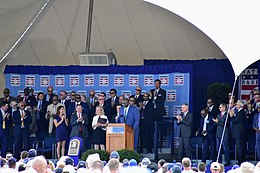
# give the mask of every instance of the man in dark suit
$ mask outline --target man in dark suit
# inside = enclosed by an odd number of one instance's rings
[[[246,148],[245,141],[246,133],[245,129],[246,115],[244,109],[243,110],[244,105],[243,101],[239,100],[236,103],[236,109],[237,111],[234,110],[230,110],[230,114],[231,120],[233,124],[232,129],[234,138],[235,138],[237,148],[238,156],[238,163],[239,165],[243,162],[245,161],[245,146]]]
[[[60,91],[60,95],[59,93],[60,96],[59,103],[63,104],[65,107],[67,111],[69,108],[70,102],[71,101],[66,99],[67,97],[67,92],[64,90]]]
[[[31,116],[29,111],[25,110],[26,104],[23,100],[19,103],[19,107],[20,109],[14,112],[13,118],[12,122],[14,125],[13,135],[15,139],[15,149],[14,154],[15,158],[19,158],[22,144],[24,144],[24,150],[29,150],[29,141],[30,129],[30,125],[32,121]]]
[[[150,153],[152,153],[153,142],[154,134],[154,115],[153,117],[154,106],[152,102],[149,98],[149,94],[147,93],[146,92],[143,96],[143,102],[139,105],[141,106],[140,119],[139,127],[140,131],[140,148],[141,152],[143,152],[143,148],[147,148],[147,152]]]
[[[52,99],[54,94],[53,93],[53,87],[52,86],[48,86],[47,89],[47,94],[44,95],[44,100],[49,104],[47,106],[51,104],[52,104]]]
[[[88,115],[84,113],[82,109],[82,105],[78,104],[76,108],[76,112],[71,115],[71,118],[70,123],[72,127],[70,135],[70,137],[78,137],[82,138],[82,151],[85,151],[86,149],[86,145],[88,134]]]
[[[44,98],[44,94],[43,92],[39,92],[37,96],[37,101],[35,107],[35,115],[31,115],[32,119],[31,127],[35,125],[35,122],[37,126],[37,130],[43,134],[43,136],[47,137],[48,135],[48,127],[49,123],[47,119],[45,117],[47,111],[47,107],[49,104]]]
[[[2,101],[0,104],[0,135],[1,151],[1,157],[4,158],[5,158],[7,149],[7,143],[8,143],[7,139],[9,134],[10,124],[10,113],[7,112],[8,106],[8,102],[6,101]]]
[[[260,104],[257,105],[258,113],[254,115],[253,124],[253,128],[255,132],[256,136],[256,151],[257,157],[258,159],[256,160],[260,160]]]
[[[126,98],[122,100],[123,107],[120,108],[120,116],[117,120],[118,123],[124,123],[132,127],[134,134],[134,148],[136,152],[137,148],[137,147],[139,135],[139,129],[140,115],[140,111],[134,106],[129,105],[129,99]],[[134,100],[133,98],[132,100]]]
[[[219,110],[217,105],[215,105],[214,100],[210,98],[207,100],[207,106],[208,112],[211,117],[216,118],[219,113]]]
[[[216,133],[216,139],[217,151],[219,150],[220,146],[220,144],[222,136],[224,129],[225,122],[228,115],[227,114],[226,107],[227,107],[225,103],[223,103],[219,105],[219,108],[220,112],[215,119],[213,117],[214,124],[216,127],[217,128]],[[230,165],[230,161],[229,144],[229,130],[228,132],[229,122],[230,120],[228,119],[225,130],[222,144],[225,156],[226,166]],[[221,151],[219,157],[218,162],[221,163],[222,163],[222,153]]]
[[[135,104],[136,106],[141,108],[140,104],[143,103],[143,95],[141,94],[142,90],[141,86],[137,86],[135,90],[137,92],[133,95],[130,96],[134,98],[135,98]]]
[[[150,90],[149,94],[154,105],[154,111],[155,121],[157,122],[161,122],[163,121],[163,117],[166,113],[164,104],[166,99],[166,92],[165,90],[160,88],[161,86],[161,81],[158,79],[156,79],[154,83],[155,85],[155,89]]]
[[[209,150],[209,145],[211,148],[211,159],[214,160],[216,159],[216,142],[215,138],[216,130],[212,117],[213,119],[213,116],[208,114],[208,110],[206,109],[202,109],[201,111],[201,115],[202,117],[200,121],[200,125],[198,131],[196,132],[196,136],[198,136],[198,134],[201,134],[203,138],[203,143],[202,158],[202,162],[206,163],[206,160],[208,156]]]
[[[193,114],[189,111],[189,108],[188,104],[182,104],[182,114],[176,116],[177,120],[177,125],[181,126],[180,127],[179,147],[179,160],[181,160],[184,156],[187,157],[191,158],[191,141],[190,141],[192,134]]]
[[[106,100],[106,107],[108,107],[107,117],[110,123],[111,122],[115,122],[115,118],[117,114],[116,106],[117,106],[119,102],[119,98],[118,98],[116,89],[112,88],[111,90],[110,88],[110,98]]]
[[[3,98],[0,98],[0,103],[4,101],[8,102],[8,104],[9,106],[11,101],[15,101],[17,99],[14,97],[10,96],[10,90],[7,88],[5,88],[3,92],[4,96]]]
[[[26,106],[26,110],[30,110],[31,111],[33,110],[37,100],[36,99],[34,95],[32,93],[32,88],[28,87],[27,86],[24,90],[24,98],[23,96],[22,100],[25,101],[27,108]]]
[[[70,120],[70,116],[74,113],[75,113],[77,105],[81,105],[82,107],[82,111],[84,115],[85,113],[88,117],[90,115],[90,111],[88,106],[87,103],[81,102],[81,96],[80,94],[76,94],[76,98],[75,102],[71,102],[69,107],[69,111],[68,115],[67,115]]]
[[[95,94],[95,90],[90,90],[89,93],[89,97],[86,98],[86,101],[90,111],[89,120],[89,122],[91,122],[92,122],[93,118],[95,115],[95,109],[98,104],[99,104],[98,102],[98,98]],[[90,123],[89,127],[90,133],[92,133],[92,127],[91,123]]]

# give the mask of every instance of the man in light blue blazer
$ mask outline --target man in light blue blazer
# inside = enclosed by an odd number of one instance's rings
[[[117,123],[124,123],[128,125],[133,128],[134,134],[134,147],[135,151],[137,151],[137,147],[139,135],[139,129],[140,111],[136,108],[138,107],[129,105],[129,99],[125,98],[124,98],[122,102],[123,107],[120,108],[119,117],[117,119]]]

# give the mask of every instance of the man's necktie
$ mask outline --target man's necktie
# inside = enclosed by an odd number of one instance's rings
[[[24,110],[22,110],[22,117],[21,128],[22,128],[26,127],[24,125],[24,119],[23,119],[25,115],[24,112]]]
[[[6,127],[5,119],[3,119],[3,121],[2,128],[5,129]],[[4,117],[4,114],[3,115]]]

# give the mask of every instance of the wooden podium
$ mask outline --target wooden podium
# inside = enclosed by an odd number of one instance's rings
[[[133,131],[131,127],[123,123],[109,123],[107,127],[106,134],[106,151],[110,153],[110,152],[119,150],[127,148],[127,149],[134,150],[134,135]]]

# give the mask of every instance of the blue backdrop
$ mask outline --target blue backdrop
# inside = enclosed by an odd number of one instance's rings
[[[5,72],[6,78],[6,87],[10,89],[12,95],[23,95],[23,89],[28,86],[33,88],[36,94],[41,91],[46,93],[46,88],[50,85],[54,87],[54,92],[58,94],[61,90],[65,90],[69,92],[76,91],[81,94],[88,94],[90,89],[95,89],[98,95],[101,91],[108,93],[111,88],[115,88],[118,92],[118,95],[124,95],[127,97],[135,93],[135,87],[139,85],[142,86],[143,92],[149,92],[150,89],[154,88],[154,80],[159,79],[163,82],[161,87],[167,91],[166,103],[165,104],[167,116],[171,117],[179,111],[183,103],[190,103],[191,93],[190,89],[191,83],[191,77],[192,69],[190,65],[161,65],[159,66],[119,66],[97,67],[67,66],[6,66]]]

